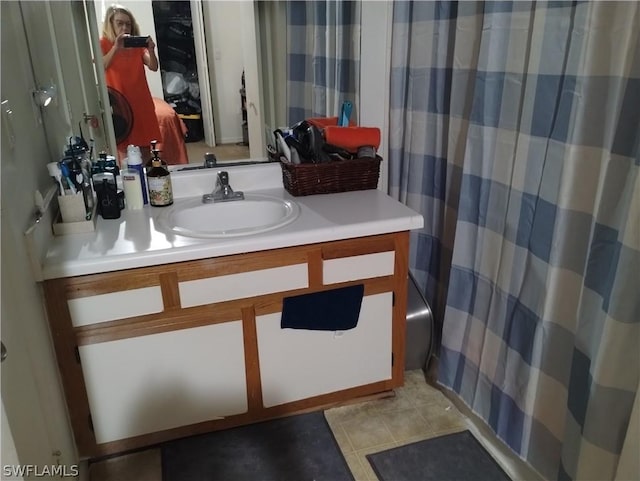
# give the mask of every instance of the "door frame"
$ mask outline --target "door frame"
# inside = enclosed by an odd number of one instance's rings
[[[244,23],[243,24],[243,52],[245,67],[245,88],[250,158],[266,158],[266,136],[264,128],[265,122],[263,103],[263,99],[260,95],[261,73],[257,42],[259,37],[259,27],[253,2],[242,2]]]
[[[211,90],[211,80],[209,74],[209,69],[207,56],[204,14],[201,0],[190,0],[192,25],[194,36],[194,45],[196,57],[196,63],[200,93],[200,99],[202,111],[211,114],[202,116],[205,139],[205,143],[210,146],[216,146],[216,142],[214,126],[213,104]]]

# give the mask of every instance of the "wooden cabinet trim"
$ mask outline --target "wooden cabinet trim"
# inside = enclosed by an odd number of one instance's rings
[[[322,259],[325,260],[342,258],[391,251],[395,250],[394,233],[388,235],[374,236],[365,238],[344,240],[322,245]]]
[[[106,322],[97,325],[81,326],[74,329],[78,345],[91,344],[147,335],[227,322],[237,321],[241,320],[242,304],[229,302],[212,305],[200,306],[183,309],[176,309],[153,314]]]
[[[308,284],[310,289],[317,289],[323,285],[323,277],[322,254],[322,248],[315,248],[313,249],[309,249],[307,258],[308,266]]]
[[[176,272],[171,272],[160,274],[160,285],[162,293],[162,297],[165,311],[169,310],[178,309],[181,307],[179,290],[178,285],[178,276]]]
[[[394,293],[393,318],[396,325],[392,332],[392,349],[394,357],[394,364],[392,370],[392,377],[394,381],[394,387],[402,386],[404,381],[405,352],[406,342],[406,320],[407,298],[408,272],[409,242],[409,232],[398,233],[395,237],[395,261],[393,281],[395,285],[393,289]]]
[[[263,405],[261,381],[258,351],[258,343],[256,325],[256,316],[254,306],[242,308],[242,320],[244,337],[245,363],[247,390],[247,398],[249,413],[262,409]]]
[[[75,441],[79,451],[96,451],[95,437],[90,429],[90,414],[88,398],[82,370],[79,360],[75,336],[65,296],[65,283],[47,282],[43,284],[43,292],[55,350],[58,367],[60,371],[62,383],[64,389],[70,420],[74,433]]]
[[[118,271],[67,278],[49,280],[44,283],[59,283],[65,285],[65,297],[69,299],[86,297],[141,288],[161,285],[163,276],[171,275],[177,275],[178,282],[208,278],[298,264],[303,264],[307,262],[307,249],[300,247],[293,247],[255,253],[239,254],[217,258],[205,259],[155,266],[143,267]]]

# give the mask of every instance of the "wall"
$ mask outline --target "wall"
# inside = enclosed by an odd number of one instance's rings
[[[2,338],[7,346],[8,356],[2,367],[2,397],[21,463],[53,462],[52,451],[62,451],[61,462],[69,465],[77,460],[58,374],[57,367],[39,288],[31,272],[23,233],[34,220],[34,193],[37,188],[43,192],[53,183],[46,170],[46,162],[57,160],[52,152],[61,152],[65,137],[47,139],[40,110],[35,107],[30,95],[36,84],[36,79],[58,78],[54,65],[44,62],[32,70],[29,49],[44,52],[51,44],[44,29],[41,38],[34,34],[26,38],[22,22],[21,4],[14,2],[1,2],[2,14],[2,63],[1,67],[2,101],[8,101],[12,114],[3,114],[2,128],[1,183],[0,211],[2,240]],[[53,105],[44,112],[44,120],[65,126],[64,106]],[[28,8],[24,8],[25,22],[33,25],[34,16],[47,18],[43,5],[29,2]],[[9,141],[12,134],[15,142]]]

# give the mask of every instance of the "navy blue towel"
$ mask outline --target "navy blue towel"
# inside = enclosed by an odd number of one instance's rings
[[[281,322],[281,328],[286,328],[335,331],[352,329],[357,326],[364,290],[364,284],[357,285],[320,292],[284,298]]]

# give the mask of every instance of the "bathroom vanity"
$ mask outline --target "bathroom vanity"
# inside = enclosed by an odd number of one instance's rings
[[[227,168],[234,188],[295,203],[299,210],[296,219],[277,229],[255,234],[201,238],[178,235],[163,227],[163,209],[147,207],[140,211],[123,211],[121,220],[98,220],[95,233],[54,237],[43,261],[43,290],[66,398],[80,456],[89,458],[120,452],[180,437],[251,423],[388,391],[403,384],[409,230],[423,226],[421,216],[377,190],[292,198],[282,187],[279,165]],[[356,328],[346,330],[284,329],[280,327],[284,299],[362,284],[365,288]],[[213,189],[215,172],[174,173],[174,190],[177,199],[203,195]]]

